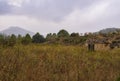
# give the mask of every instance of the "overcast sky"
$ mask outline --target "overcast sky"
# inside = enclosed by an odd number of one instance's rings
[[[35,32],[39,32],[42,34],[57,32],[61,29],[65,29],[69,31],[70,32],[77,32],[81,33],[98,31],[99,30],[104,28],[113,27],[120,27],[120,0],[0,0],[0,31],[7,28],[11,26],[18,26],[25,29]]]

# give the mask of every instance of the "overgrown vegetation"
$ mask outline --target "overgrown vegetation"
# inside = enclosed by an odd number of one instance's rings
[[[107,44],[108,41],[112,41],[111,47],[118,46],[120,33],[100,34],[102,33],[96,34],[91,33],[83,35],[79,35],[79,33],[73,33],[69,34],[66,30],[60,30],[57,34],[55,33],[51,33],[49,34],[45,37],[38,33],[37,33],[32,37],[28,34],[26,34],[26,36],[17,35],[19,36],[12,35],[10,36],[0,35],[0,81],[119,81],[120,79],[120,53],[120,49],[118,48],[110,50],[100,50],[92,52],[88,51],[86,47],[85,46],[86,40],[90,39],[94,39],[98,42],[102,42],[106,44]]]
[[[40,43],[55,44],[62,44],[75,45],[84,43],[86,40],[87,39],[86,36],[80,36],[79,33],[73,33],[69,34],[67,31],[62,29],[63,30],[60,30],[57,34],[55,33],[51,34],[53,33],[46,34],[48,35],[45,37],[37,32],[36,34],[31,37],[29,34],[24,35],[26,36],[22,36],[20,35],[16,36],[13,34],[9,36],[3,35],[1,33],[0,38],[0,45],[2,45],[4,47],[10,46],[10,47],[15,45],[16,44],[20,44],[27,45],[33,43],[37,44],[35,43]]]
[[[11,47],[5,48],[1,47],[0,50],[0,81],[119,81],[120,70],[120,52],[119,54],[120,49],[116,49],[109,51],[102,50],[102,51],[91,52],[87,51],[85,47],[75,46],[55,45],[46,45],[40,44],[42,45],[36,44],[31,44],[31,45],[24,46],[26,45],[22,45]]]
[[[57,33],[49,33],[45,36],[47,37],[45,37],[37,32],[35,35],[31,36],[28,34],[24,35],[26,36],[22,36],[20,35],[16,36],[13,34],[9,36],[4,35],[0,34],[0,45],[2,45],[4,47],[11,46],[9,47],[16,45],[16,44],[20,44],[27,45],[33,43],[37,44],[41,43],[52,44],[56,44],[71,45],[83,45],[87,42],[86,41],[91,39],[93,40],[94,38],[95,43],[102,43],[108,45],[106,44],[111,44],[110,47],[112,48],[116,47],[120,47],[120,31],[118,31],[110,33],[100,33],[102,32],[96,33],[86,33],[83,35],[84,34],[74,33],[76,32],[71,33],[71,34],[66,31],[66,30],[63,29],[61,30]]]

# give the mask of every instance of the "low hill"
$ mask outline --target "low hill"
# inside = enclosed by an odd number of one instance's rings
[[[100,33],[104,33],[104,34],[118,32],[116,31],[120,31],[120,28],[105,28],[107,29],[103,29],[98,32]]]
[[[19,27],[11,27],[2,31],[0,31],[1,34],[9,35],[13,34],[17,35],[21,34],[19,35],[25,36],[27,33],[31,35],[32,37],[34,34],[34,33],[30,31],[23,29]]]

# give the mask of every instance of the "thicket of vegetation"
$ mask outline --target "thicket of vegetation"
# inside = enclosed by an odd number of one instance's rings
[[[9,36],[3,35],[1,33],[0,38],[0,45],[5,46],[3,47],[10,46],[14,46],[16,44],[20,44],[27,45],[33,43],[39,43],[54,44],[67,44],[72,45],[81,44],[85,42],[87,37],[88,36],[80,36],[79,33],[73,33],[69,34],[66,30],[60,30],[57,34],[55,33],[51,34],[53,33],[46,34],[48,35],[45,37],[42,35],[38,33],[37,33],[31,37],[29,34],[24,35],[26,36],[22,36],[20,35],[16,36],[13,34]]]
[[[92,38],[97,38],[95,39],[104,38],[109,38],[109,40],[117,35],[118,36],[115,40],[119,39],[119,33],[105,34],[92,34],[90,33],[83,36],[81,36],[77,33],[74,33],[70,34],[65,30],[61,30],[57,33],[58,34],[54,33],[47,34],[46,38],[38,33],[37,33],[32,37],[28,34],[26,34],[26,36],[17,35],[19,36],[12,35],[10,36],[0,35],[0,81],[120,81],[120,54],[120,50],[119,48],[111,50],[101,50],[92,52],[88,51],[86,47],[83,45],[87,39]]]
[[[47,37],[45,37],[37,32],[35,35],[31,36],[28,34],[24,35],[26,36],[22,36],[20,35],[16,36],[13,34],[8,36],[1,34],[0,35],[0,45],[4,46],[2,47],[13,46],[17,44],[21,44],[26,45],[33,43],[36,43],[34,44],[39,43],[54,44],[72,45],[84,45],[86,42],[86,40],[92,39],[96,40],[100,42],[107,43],[109,41],[111,44],[113,41],[114,45],[116,41],[116,43],[120,43],[120,31],[118,31],[110,33],[100,33],[102,32],[96,33],[85,33],[84,35],[82,34],[76,33],[74,32],[70,34],[71,33],[67,33],[69,32],[67,31],[63,29],[61,30],[57,33],[49,33],[45,36]],[[112,46],[114,46],[113,44]]]

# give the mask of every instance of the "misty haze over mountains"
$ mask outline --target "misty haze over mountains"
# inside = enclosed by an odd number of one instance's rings
[[[27,33],[31,35],[32,37],[36,32],[35,33],[31,31],[29,31],[20,27],[16,26],[12,26],[4,30],[0,31],[1,35],[2,34],[8,35],[15,34],[16,36],[20,34],[20,35],[25,36]],[[120,28],[108,28],[100,30],[97,32],[95,33],[100,33],[98,32],[103,33],[107,33],[105,34],[110,33],[112,33],[117,31],[120,30]],[[39,33],[43,34],[40,32],[39,32]],[[59,31],[59,30],[58,29],[58,31]],[[73,32],[74,32],[74,31],[73,30]],[[48,33],[48,32],[47,31],[47,33]],[[79,31],[79,33],[80,33],[80,32]],[[93,31],[93,33],[94,33],[94,32]]]
[[[107,29],[103,29],[98,32],[106,34],[108,33],[112,33],[115,32],[120,31],[120,28],[105,28]]]
[[[16,26],[17,27],[13,26],[11,27],[9,27],[9,28],[2,31],[0,31],[1,34],[9,35],[13,34],[17,35],[16,36],[20,34],[20,35],[25,36],[27,33],[31,35],[32,37],[34,34],[34,33],[30,31],[26,30]]]

